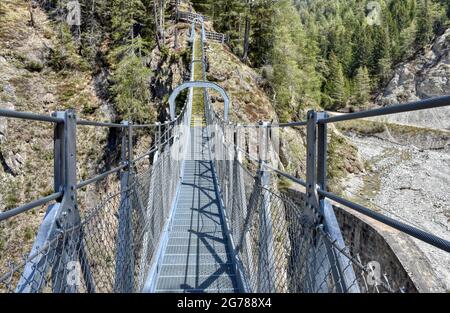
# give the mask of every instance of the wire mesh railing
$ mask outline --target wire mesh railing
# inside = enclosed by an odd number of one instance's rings
[[[177,15],[178,19],[183,20],[188,22],[192,22],[200,24],[203,23],[199,20],[207,21],[209,20],[208,16],[202,15],[197,13],[184,11],[178,11]]]
[[[310,293],[331,292],[393,292],[386,277],[375,282],[370,264],[364,265],[349,253],[342,241],[332,237],[323,228],[322,224],[317,225],[308,219],[305,208],[294,203],[282,192],[277,187],[276,183],[264,183],[264,172],[269,169],[248,154],[244,153],[230,142],[233,132],[228,132],[218,125],[227,126],[214,117],[209,126],[213,158],[229,229],[233,244],[233,250],[238,261],[237,270],[240,274],[245,290],[251,292],[275,292],[279,293],[294,292]]]
[[[188,144],[189,107],[187,102],[180,115],[174,121],[163,124],[148,125],[155,130],[155,139],[151,147],[142,155],[133,158],[133,128],[141,125],[104,123],[77,120],[72,112],[61,114],[56,117],[45,118],[18,112],[0,112],[2,116],[39,120],[55,123],[55,188],[61,189],[54,196],[46,197],[14,209],[0,213],[0,219],[2,223],[37,206],[56,201],[49,205],[30,252],[22,258],[4,251],[1,259],[8,264],[1,264],[0,283],[0,292],[137,292],[142,290],[147,273],[154,260],[156,251],[171,210],[181,175],[182,156]],[[105,127],[118,127],[122,129],[122,163],[113,169],[81,182],[76,183],[76,162],[67,163],[76,155],[75,133],[77,124],[84,126]],[[101,181],[105,184],[103,190],[92,205],[77,203],[76,190]],[[61,171],[57,165],[60,163],[64,164]],[[67,129],[71,127],[75,130],[71,134]],[[62,152],[60,146],[65,146]]]
[[[364,265],[358,255],[352,255],[346,247],[329,199],[430,244],[448,252],[449,242],[436,236],[378,213],[326,191],[326,124],[346,120],[449,105],[449,96],[419,102],[329,118],[326,113],[308,112],[308,121],[278,124],[264,124],[238,125],[224,122],[214,110],[209,100],[206,104],[207,121],[217,176],[234,246],[234,251],[240,261],[243,280],[249,291],[292,292],[405,292],[404,288],[395,282],[390,282],[388,275],[380,275],[373,260]],[[272,145],[268,140],[272,135],[272,131],[280,128],[306,126],[307,159],[305,180],[290,175],[280,170],[271,163],[274,159],[270,152]],[[292,184],[299,185],[303,191],[304,199],[298,203],[293,204],[276,183],[285,178]],[[252,138],[245,138],[244,143],[239,139],[246,130],[254,130],[251,134]],[[270,182],[268,173],[277,178],[274,182]],[[294,258],[295,262],[288,262]]]
[[[225,35],[226,34],[221,33],[206,31],[205,30],[205,35],[208,40],[211,40],[216,41],[221,43],[225,43],[229,42],[229,36]]]

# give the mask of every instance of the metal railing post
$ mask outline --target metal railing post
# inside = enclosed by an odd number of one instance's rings
[[[77,198],[76,149],[76,116],[74,111],[69,110],[67,111],[60,111],[55,113],[56,117],[64,119],[64,123],[58,123],[55,128],[54,135],[54,150],[55,190],[64,192],[62,199],[59,202],[59,206],[56,218],[57,229],[64,233],[63,239],[59,242],[56,251],[56,262],[57,266],[52,269],[52,282],[53,291],[58,293],[63,292],[76,292],[78,289],[76,282],[77,277],[71,277],[78,261],[78,255],[77,251],[80,249],[81,235],[81,229],[76,227],[80,222],[80,216],[77,204]],[[74,284],[69,284],[70,280],[74,280]]]
[[[126,126],[123,130],[122,134],[121,155],[121,162],[128,165],[120,172],[120,183],[121,195],[119,211],[119,222],[117,240],[117,245],[115,269],[115,284],[114,288],[115,292],[132,292],[134,288],[134,257],[132,247],[132,230],[131,207],[131,203],[129,185],[130,176],[132,175],[132,131],[131,122],[127,121],[123,121],[122,124]]]
[[[309,241],[311,247],[308,252],[304,257],[310,265],[306,269],[308,279],[302,283],[307,290],[317,291],[319,287],[322,292],[327,292],[328,285],[320,284],[325,278],[326,272],[322,269],[330,266],[329,262],[323,264],[319,264],[317,258],[322,259],[321,255],[326,255],[328,251],[322,245],[318,244],[319,236],[316,228],[321,221],[319,216],[320,208],[320,203],[317,190],[318,176],[317,166],[320,162],[321,168],[320,173],[326,176],[326,168],[324,172],[322,167],[326,165],[325,145],[318,149],[318,128],[317,127],[318,113],[312,110],[307,112],[307,142],[306,197],[304,215],[306,219],[306,228],[305,239]],[[323,157],[318,162],[318,151],[319,150]],[[326,137],[324,142],[322,139],[320,143],[326,143]],[[336,278],[335,271],[333,271],[333,277]],[[322,135],[325,134],[322,128]]]
[[[128,162],[129,172],[133,171],[132,170],[133,156],[133,134],[132,121],[129,121],[128,124]]]
[[[191,32],[189,40],[190,43],[194,43],[195,33],[195,23],[192,23],[191,30]],[[192,46],[193,48],[194,50],[194,46]]]
[[[317,127],[317,182],[320,188],[326,191],[327,185],[327,142],[328,144],[327,137],[327,124],[321,124],[319,123]],[[317,112],[317,119],[319,120],[328,118],[328,113],[324,112]],[[319,196],[320,201],[325,197]]]
[[[248,261],[249,271],[252,276],[255,272],[254,267],[252,242],[248,224],[250,223],[251,207],[247,205],[245,186],[244,170],[241,166],[243,163],[243,154],[240,149],[243,144],[242,137],[246,135],[241,133],[246,129],[240,127],[238,123],[234,136],[235,152],[234,156],[235,160],[236,178],[235,184],[237,193],[235,196],[236,201],[234,210],[240,207],[241,209],[241,215],[244,219],[243,226],[244,227],[240,238],[235,238],[236,250],[236,255],[239,255],[240,252],[245,253]],[[249,282],[243,277],[243,270],[240,271],[242,284],[245,290],[250,292],[251,291]],[[229,216],[232,218],[239,218],[239,214],[237,217]],[[232,234],[236,236],[240,234]]]
[[[168,173],[167,164],[166,165],[167,159],[166,154],[170,153],[169,149],[170,145],[167,141],[168,141],[170,137],[170,132],[169,130],[170,126],[170,122],[165,120],[164,125],[164,135],[163,142],[167,142],[167,143],[163,145],[165,146],[164,151],[161,151],[160,157],[162,157],[161,162],[161,180],[165,185],[167,182],[167,177]],[[168,195],[165,189],[161,187],[161,196],[163,208],[163,211],[166,212],[168,211],[168,204],[169,202],[167,198]]]
[[[262,194],[262,198],[260,214],[260,233],[259,244],[260,254],[258,270],[258,284],[259,288],[258,292],[276,292],[275,287],[275,266],[273,246],[273,233],[270,200],[271,202],[269,190],[270,186],[270,172],[266,166],[269,158],[269,122],[262,122],[260,128],[260,136],[259,153],[261,177]]]
[[[161,123],[159,122],[156,123],[157,127],[156,137],[155,140],[157,145],[158,153],[161,153]]]
[[[307,114],[307,140],[306,181],[306,206],[305,213],[309,223],[313,224],[317,222],[317,217],[316,215],[319,210],[319,199],[316,187],[317,185],[317,174],[316,170],[317,166],[317,113],[314,111],[309,111]]]
[[[228,164],[228,172],[230,188],[229,193],[226,204],[227,208],[232,206],[233,192],[235,182],[233,172],[234,174],[234,155],[235,151],[233,147],[230,143],[234,141],[236,130],[232,125],[233,124],[229,123],[228,124],[227,132],[226,130],[227,135],[226,139],[228,143],[224,143],[228,146],[226,146],[227,150],[226,156],[228,159],[224,161],[229,163]]]
[[[202,39],[202,43],[206,42],[207,40],[205,32],[204,23],[204,21],[202,17],[201,19],[201,27]]]
[[[54,292],[78,292],[79,275],[82,275],[88,292],[95,292],[95,287],[82,242],[83,233],[80,224],[80,216],[77,204],[76,169],[76,114],[70,110],[63,112],[56,112],[52,115],[62,120],[57,123],[54,129],[54,189],[64,194],[56,203],[49,206],[31,250],[30,255],[39,255],[27,262],[15,292],[40,292],[47,279],[46,276],[51,267],[52,288]],[[57,236],[63,234],[57,241],[57,246],[46,254],[36,253],[45,246]],[[81,273],[76,270],[81,268]]]
[[[122,164],[127,164],[127,149],[128,141],[127,136],[128,130],[127,132],[128,126],[128,122],[126,121],[122,121],[121,124],[125,126],[125,127],[121,129],[121,160]]]
[[[306,201],[307,208],[306,212],[311,219],[312,225],[317,226],[323,224],[327,233],[345,250],[345,246],[341,232],[331,205],[323,196],[319,196],[317,188],[326,191],[327,185],[327,125],[318,121],[329,118],[327,112],[318,112],[308,111],[307,134],[307,196]],[[319,246],[314,248],[316,254],[320,255],[326,253],[328,257],[328,262],[334,282],[334,286],[337,292],[358,292],[358,288],[354,286],[350,288],[352,281],[355,277],[353,270],[349,265],[349,261],[341,257],[329,241],[325,239],[325,251]],[[326,271],[318,271],[311,282],[310,282],[314,291],[318,288],[322,291],[328,292],[327,286],[319,283],[327,279],[322,275],[327,275]],[[313,230],[313,242],[316,242],[318,234]],[[319,265],[312,263],[312,265],[322,267],[326,263]]]
[[[74,112],[69,110],[70,111],[58,112],[54,113],[56,117],[65,119],[63,123],[57,123],[54,132],[54,186],[55,192],[60,191],[64,191],[64,197],[68,195],[73,197],[72,206],[76,207],[76,127],[76,117]]]

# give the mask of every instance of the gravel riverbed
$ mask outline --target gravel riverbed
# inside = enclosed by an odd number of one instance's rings
[[[352,175],[344,182],[344,192],[346,196],[386,215],[410,224],[445,239],[450,241],[450,145],[448,144],[440,149],[424,149],[411,145],[404,145],[396,142],[375,137],[350,134],[349,137],[358,148],[361,158],[365,161],[369,168],[364,174]],[[430,265],[435,271],[438,278],[446,288],[443,292],[450,291],[450,254],[427,244],[419,240],[413,239],[429,260]]]

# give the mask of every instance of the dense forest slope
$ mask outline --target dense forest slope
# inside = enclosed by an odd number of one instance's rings
[[[262,0],[255,1],[193,0],[194,7],[211,16],[217,30],[231,35],[231,48],[244,61],[259,69],[268,79],[274,100],[274,105],[281,120],[285,121],[298,119],[304,116],[305,109],[315,105],[331,110],[358,110],[368,106],[372,97],[391,80],[394,70],[399,63],[414,56],[416,52],[429,44],[436,36],[442,34],[449,22],[450,4],[447,0],[391,0],[369,1],[347,0],[282,0],[278,1]]]

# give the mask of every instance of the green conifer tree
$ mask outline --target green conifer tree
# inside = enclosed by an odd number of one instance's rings
[[[122,119],[127,120],[131,120],[134,122],[144,123],[151,122],[154,118],[150,105],[150,97],[149,80],[151,76],[151,70],[143,64],[142,58],[137,55],[134,51],[139,51],[139,45],[142,46],[142,39],[138,36],[135,40],[135,47],[120,60],[114,73],[113,77],[114,83],[111,89],[115,96],[116,109]]]
[[[416,45],[419,47],[426,45],[430,40],[433,34],[433,22],[430,16],[430,9],[428,0],[419,0],[418,7],[417,26],[416,41]]]
[[[326,96],[324,105],[326,109],[335,110],[342,108],[346,105],[346,100],[345,79],[343,71],[342,66],[338,59],[333,52],[330,57],[328,69],[328,76],[325,85],[324,92]]]
[[[355,82],[356,100],[358,105],[360,106],[364,106],[369,101],[371,88],[371,83],[367,67],[362,67],[358,68],[357,73],[355,77]]]
[[[315,105],[320,102],[320,81],[315,69],[315,63],[317,50],[315,41],[308,39],[299,19],[295,8],[290,0],[280,0],[275,6],[274,40],[271,58],[273,67],[273,78],[272,82],[274,87],[276,98],[276,108],[282,121],[292,120],[294,118],[299,118],[302,112],[306,107]]]

